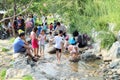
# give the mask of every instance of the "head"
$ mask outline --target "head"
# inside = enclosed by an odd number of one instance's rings
[[[41,24],[38,24],[38,26],[41,26]]]
[[[60,22],[57,22],[57,26],[60,26]]]
[[[42,29],[41,34],[45,34],[45,31],[43,30]]]
[[[77,37],[79,34],[79,33],[76,29],[73,33],[73,37]]]
[[[53,23],[50,23],[51,26]]]
[[[61,36],[63,35],[63,31],[60,30],[59,33],[60,37]]]
[[[18,17],[19,21],[20,20],[22,19],[22,15],[20,14]]]
[[[34,27],[32,31],[36,33],[38,29],[37,27]]]
[[[21,39],[25,39],[25,33],[23,32],[19,34],[19,36]]]
[[[49,32],[50,35],[52,35],[52,32]]]

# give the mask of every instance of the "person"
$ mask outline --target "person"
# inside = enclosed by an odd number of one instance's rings
[[[57,22],[57,26],[55,30],[55,34],[57,34],[60,30],[64,32],[63,33],[64,35],[66,32],[66,27],[62,24],[61,26],[60,22]]]
[[[42,28],[41,26],[43,25],[39,24],[37,28],[38,28],[37,36],[39,36],[41,32]]]
[[[43,30],[45,31],[46,34],[48,26],[46,22],[43,26]]]
[[[60,30],[58,35],[54,37],[55,46],[54,47],[56,48],[56,52],[58,64],[60,64],[60,61],[62,53],[63,43],[63,39],[62,34],[63,36],[63,31]]]
[[[34,56],[37,57],[39,57],[38,52],[38,46],[39,48],[38,43],[37,35],[36,34],[38,29],[36,28],[38,27],[34,27],[32,31],[30,36],[31,40],[32,46],[34,52]]]
[[[26,31],[26,35],[28,33],[30,36],[30,32],[32,31],[32,21],[31,23],[30,18],[27,18],[26,23],[25,21]]]
[[[70,52],[71,60],[74,60],[78,58],[79,56],[78,52],[79,54],[78,47],[77,48],[76,44],[70,44],[68,47],[68,51]]]
[[[50,23],[49,28],[51,32],[53,29],[53,23]]]
[[[56,20],[54,20],[54,21],[54,25],[53,23],[54,29],[55,31],[57,24]]]
[[[30,56],[31,57],[33,61],[37,61],[37,59],[33,57],[31,51],[29,51],[33,49],[24,41],[25,39],[25,33],[23,32],[18,35],[20,36],[16,38],[13,44],[14,52],[15,54],[13,55],[17,55],[17,56],[21,54],[24,54]],[[26,53],[27,54],[25,54],[25,53]]]
[[[45,45],[46,37],[45,32],[46,31],[42,30],[40,35],[39,36],[39,42],[40,52],[40,56],[43,56],[44,58],[44,53]]]
[[[49,48],[50,46],[51,44],[52,46],[52,41],[51,41],[54,37],[52,33],[53,32],[49,32],[49,35],[47,37],[48,43],[49,41]]]
[[[64,46],[65,50],[64,48],[65,52],[68,50],[69,42],[69,38],[68,34],[65,38]]]

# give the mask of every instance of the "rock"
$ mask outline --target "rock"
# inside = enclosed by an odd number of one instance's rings
[[[110,63],[109,67],[113,69],[114,68],[118,66],[116,65],[118,65],[120,60],[115,60]]]
[[[108,75],[112,75],[113,73],[114,72],[110,71],[109,70]]]
[[[92,61],[96,59],[96,55],[89,52],[88,52],[81,54],[81,60],[86,61]]]
[[[113,59],[111,60],[115,59],[120,58],[120,42],[117,41],[114,43],[113,44],[109,51],[107,56],[106,57]]]
[[[48,53],[53,54],[57,53],[56,52],[56,49],[53,47],[49,49]]]
[[[120,69],[117,69],[117,74],[120,74]]]
[[[79,57],[75,59],[71,58],[68,60],[71,62],[78,62],[80,59],[80,57]]]

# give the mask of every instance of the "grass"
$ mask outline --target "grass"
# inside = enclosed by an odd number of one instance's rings
[[[9,42],[12,43],[14,42],[15,38],[16,37],[11,37],[13,38],[10,38]]]
[[[2,48],[2,52],[6,52],[10,50],[6,48]]]
[[[33,80],[32,76],[30,75],[26,75],[21,79],[24,80]]]
[[[5,80],[6,70],[7,69],[4,69],[0,71],[0,80]]]

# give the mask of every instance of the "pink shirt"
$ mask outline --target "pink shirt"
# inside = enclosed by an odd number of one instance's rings
[[[25,24],[26,28],[28,28],[32,27],[32,23],[33,22],[30,21],[26,22],[26,26]]]

